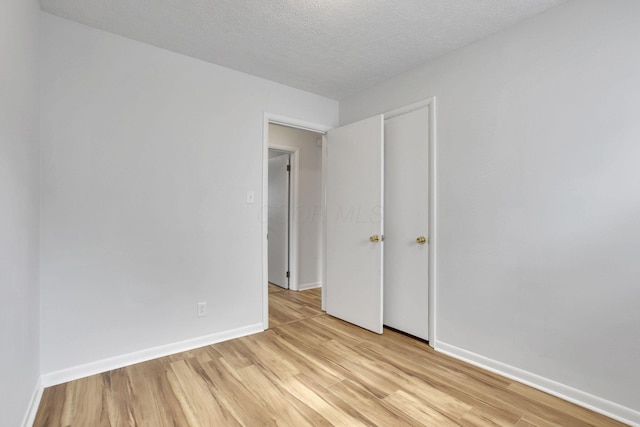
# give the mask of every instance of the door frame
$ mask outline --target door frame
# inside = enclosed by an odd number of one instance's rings
[[[297,217],[298,185],[298,168],[299,154],[297,148],[279,146],[275,144],[269,144],[269,124],[275,124],[305,130],[317,133],[322,137],[324,152],[324,136],[332,127],[265,112],[263,119],[263,159],[262,182],[262,200],[263,206],[261,214],[262,228],[262,273],[263,295],[263,330],[269,329],[268,280],[268,243],[267,239],[268,227],[268,170],[269,148],[295,153],[291,156],[291,197],[295,197],[295,203],[290,198],[290,259],[289,263],[290,279],[290,289],[294,290],[293,286],[294,282],[296,291],[298,287],[298,266],[297,262],[298,256],[298,232]],[[324,266],[324,253],[321,253],[321,265]],[[325,233],[321,233],[323,240]],[[323,268],[320,269],[324,273]]]
[[[270,143],[268,149],[276,150],[279,152],[287,153],[289,157],[290,172],[289,177],[288,216],[288,247],[287,251],[289,276],[288,285],[288,290],[298,290],[298,225],[297,221],[298,191],[298,173],[299,149],[290,147],[276,145]],[[268,198],[265,204],[268,214]]]
[[[384,113],[384,119],[392,118],[404,114],[409,113],[422,108],[428,108],[429,124],[428,142],[429,164],[429,187],[428,191],[429,209],[429,234],[428,238],[429,250],[428,260],[429,264],[428,283],[428,293],[429,297],[428,308],[428,322],[429,346],[435,349],[436,339],[436,265],[437,243],[437,225],[436,208],[437,199],[436,188],[437,170],[436,119],[436,97],[431,97]]]
[[[429,271],[428,278],[429,300],[429,344],[434,349],[437,341],[436,309],[437,287],[436,283],[437,237],[437,157],[437,135],[436,96],[385,112],[383,117],[388,118],[428,106],[429,110],[429,180]],[[322,207],[324,212],[326,184],[325,168],[326,152],[326,134],[332,127],[265,112],[263,119],[263,175],[262,198],[263,202],[262,217],[262,265],[263,301],[263,326],[265,330],[269,328],[268,286],[268,260],[267,231],[268,221],[266,205],[268,201],[268,175],[269,123],[312,131],[322,135],[323,161],[322,172],[323,194]],[[322,309],[325,310],[325,260],[324,256],[326,225],[323,213],[323,227],[321,247],[321,266],[323,286],[322,291]]]

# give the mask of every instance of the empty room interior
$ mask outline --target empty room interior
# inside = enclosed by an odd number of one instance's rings
[[[633,0],[424,0],[194,1],[3,0],[0,9],[0,426],[450,425],[473,426],[640,426],[640,119],[640,2]]]

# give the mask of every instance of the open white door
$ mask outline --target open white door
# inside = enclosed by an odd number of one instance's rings
[[[326,311],[331,315],[377,333],[383,333],[383,278],[382,274],[383,258],[383,172],[384,119],[380,115],[329,131],[327,135],[326,214]]]
[[[276,285],[288,289],[289,285],[288,273],[289,267],[289,154],[285,153],[269,159],[268,182],[269,199],[268,206],[268,281]]]

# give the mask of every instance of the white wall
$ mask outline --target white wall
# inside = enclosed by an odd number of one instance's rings
[[[321,233],[322,219],[321,215],[322,199],[322,147],[316,143],[322,138],[320,134],[299,129],[271,124],[269,128],[269,144],[299,149],[298,180],[298,204],[297,208],[298,236],[298,280],[300,289],[315,286],[321,282]]]
[[[332,126],[337,122],[337,102],[60,19],[43,13],[42,168],[42,370],[46,373],[196,337],[200,337],[262,324],[262,241],[261,204],[264,112]],[[196,302],[208,301],[208,317],[196,318]],[[246,204],[246,192],[252,189],[257,196],[255,204]]]
[[[640,412],[640,371],[637,360],[640,353],[640,241],[640,121],[638,115],[640,100],[640,2],[632,0],[582,0],[569,2],[502,32],[418,68],[340,103],[341,123],[347,123],[432,96],[437,96],[437,259],[437,347],[479,360],[500,362],[558,382],[596,396],[590,403],[632,417],[640,424],[640,414],[602,402],[600,397]],[[591,398],[576,391],[583,403]]]
[[[27,411],[39,377],[39,312],[38,267],[39,191],[38,59],[39,53],[39,3],[34,0],[5,0],[0,3],[0,421],[1,425],[12,426],[20,425]]]

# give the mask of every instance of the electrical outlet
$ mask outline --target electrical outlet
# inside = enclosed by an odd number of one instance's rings
[[[198,303],[197,304],[197,317],[202,317],[207,315],[207,303],[205,302],[200,302]]]

